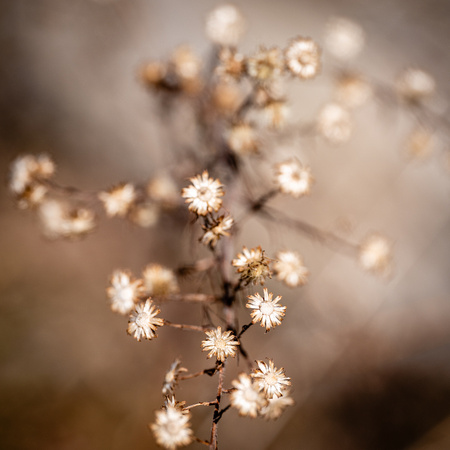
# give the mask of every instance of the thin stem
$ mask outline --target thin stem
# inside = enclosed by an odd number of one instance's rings
[[[198,406],[211,406],[216,404],[217,402],[215,399],[214,401],[208,402],[200,402],[184,407],[183,410],[189,410]]]
[[[204,374],[211,376],[215,374],[217,370],[217,367],[212,367],[214,368],[206,369],[192,374],[182,375],[184,376],[179,376],[178,380],[185,380],[195,378],[202,375],[206,375]]]
[[[248,323],[250,324],[243,325],[241,330],[237,336],[237,339],[239,339],[246,330],[251,327],[254,323],[252,322]]]
[[[220,410],[220,402],[222,394],[224,377],[224,363],[219,368],[219,378],[217,392],[216,400],[216,404],[214,410],[211,432],[210,444],[209,449],[212,450],[217,450],[217,438],[218,432],[217,428],[218,426],[218,422],[222,416],[222,412]]]
[[[199,293],[189,293],[185,294],[172,294],[161,296],[152,296],[152,299],[157,302],[176,302],[197,303],[213,303],[216,301],[216,297],[212,295],[205,294]]]
[[[195,441],[196,441],[201,444],[208,446],[210,445],[210,442],[206,441],[203,440],[199,438],[194,436]]]
[[[200,326],[185,324],[178,324],[170,322],[166,320],[164,320],[164,325],[170,326],[174,328],[181,329],[182,329],[205,332],[205,331],[210,329],[212,327],[206,326]]]

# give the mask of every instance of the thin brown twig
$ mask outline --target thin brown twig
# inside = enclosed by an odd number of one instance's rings
[[[178,324],[170,322],[166,320],[164,320],[164,325],[170,326],[174,328],[181,329],[197,331],[205,332],[205,331],[210,329],[212,327],[206,326],[201,326],[185,324]]]

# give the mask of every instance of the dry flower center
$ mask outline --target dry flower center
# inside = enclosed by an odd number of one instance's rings
[[[261,307],[260,305],[260,310],[263,315],[270,315],[273,313],[274,309],[274,308],[271,302],[262,302]]]
[[[198,198],[203,201],[207,202],[212,199],[213,195],[212,191],[207,187],[201,187],[198,191]]]
[[[276,385],[278,381],[277,382],[277,377],[272,373],[267,373],[265,377],[265,383],[271,386]]]
[[[144,312],[143,312],[139,314],[136,319],[136,325],[140,327],[147,327],[150,319],[150,315],[148,313]]]

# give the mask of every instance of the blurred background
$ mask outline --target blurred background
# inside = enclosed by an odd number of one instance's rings
[[[57,181],[87,190],[101,190],[122,181],[144,182],[164,169],[171,155],[153,101],[137,80],[137,70],[144,61],[166,57],[176,45],[188,43],[203,56],[210,48],[203,31],[204,16],[219,3],[211,0],[2,0],[0,7],[0,161],[4,182],[1,190],[0,277],[0,449],[107,450],[157,448],[147,426],[162,403],[160,389],[165,372],[175,357],[182,356],[183,365],[193,372],[208,366],[197,335],[162,329],[157,340],[138,343],[126,335],[126,320],[110,311],[105,293],[110,273],[117,268],[129,268],[137,275],[147,263],[156,262],[172,267],[193,260],[186,247],[179,247],[190,232],[174,233],[176,223],[160,223],[148,231],[118,220],[102,220],[96,233],[76,242],[49,241],[42,237],[34,215],[16,209],[6,189],[7,166],[19,153],[50,153],[58,165]],[[226,413],[219,426],[219,444],[222,449],[450,449],[450,211],[449,206],[450,178],[442,150],[423,161],[409,161],[402,150],[411,122],[402,114],[374,101],[357,112],[354,137],[340,148],[318,143],[300,149],[302,157],[312,168],[316,180],[311,197],[299,200],[282,199],[278,205],[303,220],[357,243],[370,231],[380,231],[394,241],[395,271],[388,281],[364,273],[353,260],[298,235],[251,220],[236,244],[250,247],[261,245],[272,255],[281,245],[301,252],[311,272],[309,285],[292,291],[271,280],[268,288],[281,294],[288,311],[283,325],[266,336],[258,326],[246,332],[246,347],[251,359],[270,357],[291,376],[295,403],[274,423],[239,418],[234,410]],[[412,64],[428,70],[438,82],[437,108],[445,112],[450,97],[448,51],[450,44],[450,3],[445,0],[399,0],[359,1],[250,0],[237,3],[249,23],[242,50],[251,53],[260,45],[284,45],[292,37],[306,34],[322,45],[325,26],[331,16],[345,16],[361,24],[367,33],[367,46],[355,64],[359,71],[390,84],[401,70]],[[291,89],[294,109],[300,118],[312,118],[333,92],[326,52],[322,77]],[[215,397],[215,379],[186,381],[180,388],[179,397],[190,403]],[[199,307],[164,306],[163,317],[195,323],[202,317]],[[208,439],[212,411],[196,408],[192,426],[199,437]],[[229,381],[244,365],[228,371]],[[242,323],[249,321],[243,310]]]

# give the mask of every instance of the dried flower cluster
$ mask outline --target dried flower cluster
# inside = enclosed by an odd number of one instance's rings
[[[158,444],[166,449],[174,449],[198,440],[190,425],[191,411],[196,406],[214,407],[208,444],[212,450],[217,448],[217,427],[224,413],[232,406],[242,416],[276,419],[294,402],[289,393],[291,381],[283,369],[275,367],[273,360],[252,362],[242,344],[244,332],[257,322],[267,332],[282,325],[288,307],[279,304],[281,297],[264,288],[262,294],[248,291],[254,285],[264,285],[271,277],[293,289],[308,283],[310,273],[301,254],[294,249],[264,250],[261,245],[245,246],[239,241],[248,217],[277,223],[353,257],[365,271],[386,275],[392,270],[392,246],[389,240],[376,232],[358,243],[351,243],[268,204],[276,197],[285,194],[302,203],[316,181],[310,167],[300,161],[296,147],[304,135],[322,138],[323,142],[340,146],[352,138],[354,111],[378,95],[379,87],[347,66],[333,77],[335,91],[331,98],[309,122],[293,121],[283,84],[284,78],[309,82],[321,72],[321,49],[313,39],[298,36],[290,40],[286,48],[260,46],[253,54],[245,55],[237,48],[246,28],[245,19],[235,6],[227,4],[216,7],[207,17],[205,30],[215,49],[212,61],[204,61],[188,46],[179,47],[165,60],[147,62],[140,72],[140,79],[167,115],[180,104],[189,106],[196,129],[191,153],[177,161],[177,171],[169,168],[142,185],[127,182],[90,194],[61,186],[54,181],[55,165],[47,155],[19,156],[10,166],[9,188],[19,208],[36,210],[46,235],[52,238],[71,238],[87,234],[95,228],[97,215],[126,220],[141,227],[151,227],[167,214],[176,213],[176,222],[195,223],[194,229],[204,255],[172,270],[157,263],[148,264],[137,278],[128,270],[114,269],[106,291],[112,311],[128,317],[127,333],[139,342],[156,339],[156,329],[163,326],[203,333],[195,350],[206,352],[205,359],[214,359],[214,366],[195,373],[188,373],[177,356],[165,375],[162,388],[163,404],[150,427]],[[429,111],[421,109],[436,90],[434,78],[422,69],[409,68],[387,89],[403,108],[412,108],[421,118],[406,142],[409,156],[419,156],[429,153],[436,145],[436,132],[426,121]],[[327,25],[324,50],[346,65],[362,51],[366,37],[361,27],[347,19],[335,18]],[[216,376],[217,391],[209,402],[200,402],[189,406],[177,400],[177,387],[185,379],[203,375]],[[159,317],[164,300],[201,303],[207,320],[200,325],[174,323]],[[255,369],[229,382],[225,378],[224,367],[242,359]],[[292,145],[292,155],[278,159],[276,139],[281,136]],[[200,282],[194,293],[185,288],[180,278],[187,273]],[[238,326],[238,308],[243,303],[249,311],[247,325]],[[203,288],[202,282],[206,277],[211,281]]]

